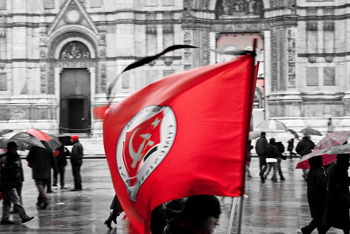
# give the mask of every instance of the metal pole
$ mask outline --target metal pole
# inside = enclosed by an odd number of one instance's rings
[[[227,234],[231,234],[232,230],[233,222],[235,212],[236,204],[237,206],[238,197],[234,197],[233,199],[231,213],[229,223]]]
[[[241,229],[243,216],[243,206],[244,200],[244,196],[243,194],[240,198],[239,214],[238,219],[238,227],[237,234],[240,234],[241,233]]]

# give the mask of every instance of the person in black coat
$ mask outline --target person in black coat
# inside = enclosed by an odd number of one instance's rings
[[[256,142],[255,147],[256,153],[258,154],[259,160],[259,168],[260,170],[259,175],[262,183],[263,182],[264,184],[265,180],[264,173],[265,173],[267,169],[266,156],[267,158],[266,148],[268,144],[266,137],[266,133],[265,132],[261,132],[261,134],[259,138]]]
[[[312,152],[315,147],[315,145],[313,141],[311,141],[310,136],[306,135],[305,135],[300,142],[299,141],[296,147],[296,151],[299,155],[303,156],[308,154]],[[303,173],[303,177],[306,181],[307,179],[307,169],[302,169]]]
[[[19,215],[21,217],[22,223],[26,223],[34,218],[27,215],[25,209],[24,209],[19,196],[18,196],[16,188],[21,184],[23,180],[22,175],[23,177],[23,172],[21,167],[20,158],[17,152],[17,145],[15,141],[10,141],[7,145],[7,152],[1,159],[0,169],[1,173],[1,191],[5,193],[3,204],[3,215],[1,220],[1,224],[14,224],[14,222],[9,219],[11,203],[14,205],[14,209]]]
[[[80,171],[83,161],[83,147],[81,143],[79,141],[79,137],[76,135],[72,135],[71,138],[73,145],[71,153],[71,157],[70,159],[72,167],[72,171],[74,180],[74,188],[70,191],[78,191],[82,190],[82,181]]]
[[[70,154],[69,150],[63,145],[56,149],[55,153],[54,153],[57,165],[57,170],[54,171],[54,181],[53,186],[56,187],[57,187],[58,181],[58,174],[60,177],[60,187],[61,189],[65,189],[65,168],[67,164],[67,156],[71,155]]]
[[[277,182],[277,157],[279,157],[279,153],[278,149],[276,145],[275,138],[270,138],[269,143],[266,149],[267,155],[267,170],[265,174],[264,173],[264,178],[267,179],[267,178],[272,168],[273,170],[273,174],[271,179],[273,182]]]
[[[39,208],[44,209],[49,205],[47,196],[45,192],[45,186],[50,176],[52,166],[55,166],[54,156],[52,151],[45,148],[39,147],[34,145],[30,150],[28,155],[26,159],[28,160],[29,165],[32,169],[32,177],[35,181],[35,183],[38,189],[39,194],[38,199],[36,204]]]
[[[330,227],[342,229],[344,233],[348,234],[350,229],[349,213],[350,203],[350,195],[349,190],[350,180],[348,175],[349,161],[349,154],[337,154],[337,163],[329,170],[328,179],[328,189],[323,217],[320,234],[326,234]]]
[[[325,202],[327,193],[327,177],[324,170],[322,163],[322,156],[318,156],[309,159],[310,169],[307,180],[307,194],[310,211],[312,219],[310,223],[301,229],[303,234],[310,234],[316,227],[320,232],[320,227],[322,219],[322,214],[324,207]]]

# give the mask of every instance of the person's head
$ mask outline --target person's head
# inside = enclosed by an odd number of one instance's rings
[[[310,139],[310,135],[306,134],[305,133],[303,139]]]
[[[338,154],[337,157],[337,165],[341,166],[340,167],[348,169],[349,165],[349,157],[350,155],[348,154]]]
[[[260,136],[262,137],[266,137],[266,132],[261,132]]]
[[[7,150],[10,152],[16,152],[18,147],[17,143],[15,141],[11,141],[7,143]]]
[[[315,156],[317,157],[313,157],[309,159],[309,164],[311,168],[319,168],[323,166],[322,157],[323,156]]]
[[[275,145],[276,143],[275,138],[270,138],[269,140],[269,144],[271,144]]]
[[[76,142],[79,138],[79,136],[77,135],[72,135],[71,137],[71,141],[72,143]]]
[[[197,196],[192,196],[187,199],[184,205],[183,210],[183,216],[184,220],[188,222],[191,225],[198,228],[203,229],[208,233],[213,233],[214,229],[218,224],[221,212],[220,203],[216,196],[212,195],[195,195]]]

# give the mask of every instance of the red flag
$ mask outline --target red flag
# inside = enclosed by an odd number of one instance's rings
[[[245,156],[251,115],[252,97],[251,89],[255,87],[256,79],[253,67],[253,55],[244,55],[232,61],[203,67],[175,74],[151,84],[135,93],[120,103],[110,106],[105,115],[103,127],[105,152],[108,161],[115,190],[119,200],[132,225],[141,233],[150,233],[149,223],[151,210],[164,202],[197,194],[203,194],[225,196],[241,196],[244,192]]]

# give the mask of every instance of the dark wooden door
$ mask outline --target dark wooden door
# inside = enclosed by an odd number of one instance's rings
[[[90,122],[91,118],[90,109],[91,109],[90,104],[90,77],[88,71],[85,69],[66,69],[61,73],[60,88],[60,132],[63,133],[67,132],[70,133],[90,133]]]

